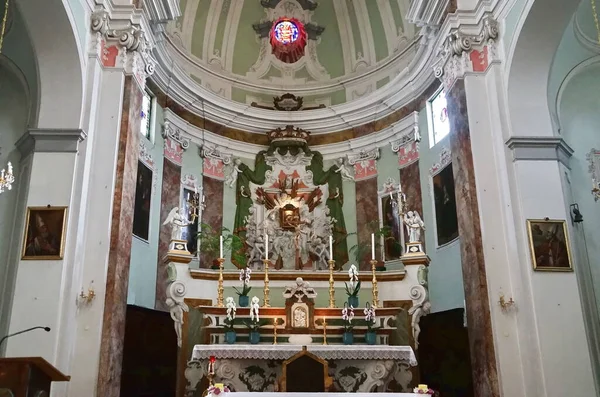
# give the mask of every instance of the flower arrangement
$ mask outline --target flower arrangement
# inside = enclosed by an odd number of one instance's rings
[[[226,300],[226,309],[227,309],[226,313],[227,315],[225,321],[224,320],[225,328],[228,330],[233,330],[236,314],[236,310],[237,310],[235,302],[233,298],[231,297],[227,297]]]
[[[358,277],[358,271],[356,266],[353,263],[350,267],[348,272],[349,276],[349,283],[345,283],[346,287],[346,293],[350,296],[357,296],[360,289],[361,283]]]
[[[367,301],[364,311],[365,319],[368,329],[369,332],[374,331],[377,327],[373,326],[376,324],[376,312],[374,307],[368,302]]]
[[[230,391],[228,387],[221,383],[217,384],[215,384],[209,387],[207,391],[209,395],[211,394],[215,395],[219,395],[222,393],[229,393]]]
[[[344,303],[344,307],[342,310],[342,319],[344,323],[344,331],[347,332],[351,332],[351,331],[354,326],[352,323],[352,321],[354,317],[354,311],[352,306],[348,306],[347,302]]]
[[[414,394],[426,394],[431,395],[435,394],[434,390],[423,384],[419,384],[418,387],[414,388],[413,391]]]
[[[249,285],[252,270],[250,268],[246,267],[241,269],[240,270],[240,274],[239,279],[242,283],[242,287],[241,291],[234,287],[234,289],[238,295],[239,296],[248,296],[248,295],[252,288]]]

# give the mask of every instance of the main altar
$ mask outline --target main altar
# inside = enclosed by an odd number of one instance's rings
[[[206,237],[206,232],[199,231],[197,260],[206,260],[209,252],[216,253],[212,259],[213,268],[191,268],[190,263],[194,258],[187,248],[186,227],[202,217],[204,199],[201,187],[179,208],[173,208],[165,223],[172,226],[171,243],[164,259],[168,270],[167,303],[173,320],[179,347],[177,397],[203,396],[211,386],[222,385],[235,393],[316,392],[402,393],[411,391],[419,382],[418,359],[419,318],[429,313],[427,272],[429,261],[422,243],[423,224],[419,214],[406,208],[406,198],[399,184],[389,181],[382,188],[378,230],[372,233],[366,254],[356,266],[350,262],[344,213],[342,181],[353,181],[352,165],[361,159],[347,158],[332,159],[329,168],[322,154],[308,147],[309,132],[288,126],[268,133],[270,146],[256,156],[254,169],[237,159],[229,159],[230,169],[224,183],[235,192],[236,202],[235,219],[231,234]],[[382,213],[396,221],[384,233]],[[391,245],[398,246],[396,256],[389,254]]]

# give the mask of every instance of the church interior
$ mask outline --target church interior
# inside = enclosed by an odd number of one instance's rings
[[[600,25],[596,0],[2,0],[0,6],[0,345],[0,397],[211,397],[227,395],[276,397],[288,393],[310,396],[350,393],[413,396],[424,394],[446,397],[541,397],[600,396]]]

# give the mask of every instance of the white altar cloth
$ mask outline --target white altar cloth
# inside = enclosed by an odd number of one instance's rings
[[[369,345],[307,345],[306,347],[309,352],[325,360],[393,360],[403,362],[415,367],[417,363],[413,349],[409,346]],[[286,360],[302,350],[304,346],[284,344],[279,345],[265,344],[258,344],[254,345],[195,345],[193,349],[192,360],[202,360],[214,356],[218,359],[247,359]],[[381,397],[381,393],[376,394]]]
[[[277,392],[237,392],[233,393],[230,393],[231,397],[282,397],[286,396],[295,397],[348,397],[348,393],[307,393]],[[423,397],[428,395],[409,393],[359,393],[361,392],[352,394],[358,397]],[[227,396],[228,394],[223,395]]]

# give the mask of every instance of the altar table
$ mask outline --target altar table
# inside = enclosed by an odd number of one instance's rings
[[[377,391],[380,397],[386,392],[407,392],[413,377],[411,368],[417,365],[415,354],[410,346],[369,345],[306,345],[307,351],[320,358],[330,362],[329,375],[333,379],[336,390],[345,392],[366,393]],[[240,397],[240,392],[249,396],[254,394],[245,392],[275,392],[277,380],[282,376],[282,363],[304,349],[302,345],[275,344],[233,345],[195,345],[191,359],[188,363],[185,373],[188,385],[187,392],[195,391],[197,385],[206,374],[208,359],[212,356],[216,357],[214,382],[227,384],[236,391],[235,397]],[[281,393],[274,393],[272,397],[281,397]],[[301,395],[310,395],[310,393],[290,393]]]
[[[326,394],[327,397],[348,397],[348,393],[292,393],[288,392],[282,393],[269,392],[263,393],[241,392],[236,392],[234,397],[283,397],[287,396],[294,397],[322,397]],[[404,393],[359,393],[355,394],[358,397],[424,397],[424,394]]]

